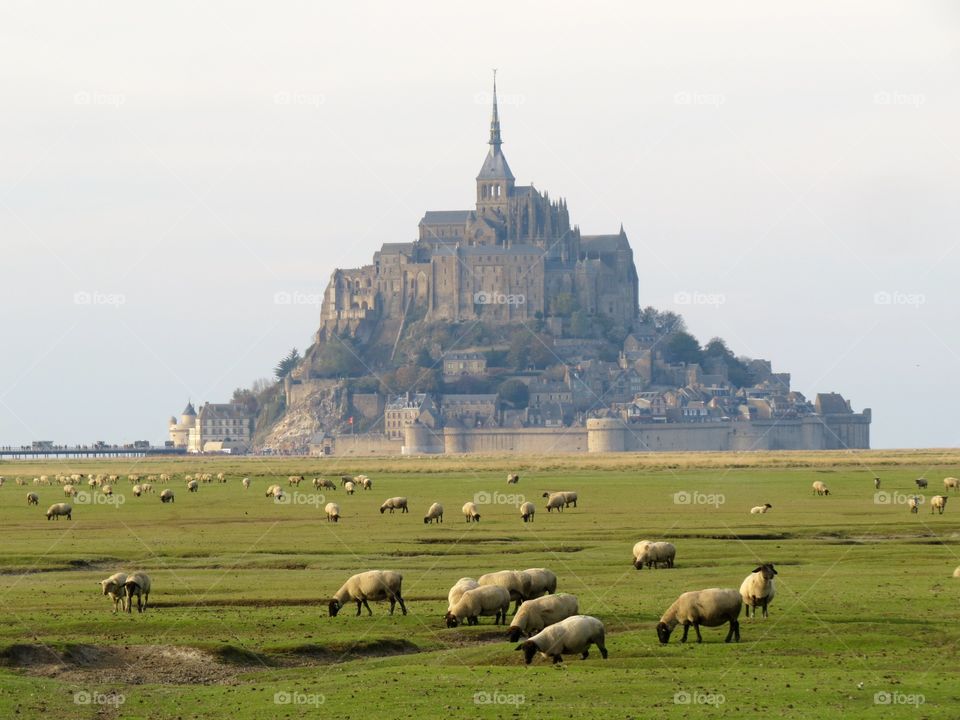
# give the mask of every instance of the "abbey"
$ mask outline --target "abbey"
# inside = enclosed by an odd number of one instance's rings
[[[503,151],[494,79],[489,149],[476,180],[476,206],[470,210],[427,211],[419,224],[419,237],[412,242],[384,244],[374,255],[372,264],[352,269],[338,269],[333,273],[323,299],[317,341],[322,342],[331,333],[347,333],[365,341],[377,334],[396,333],[407,316],[430,321],[482,321],[494,323],[522,323],[553,313],[558,305],[573,306],[589,315],[603,314],[628,331],[638,316],[638,276],[625,230],[610,235],[581,235],[579,228],[571,225],[567,205],[530,185],[518,186]]]

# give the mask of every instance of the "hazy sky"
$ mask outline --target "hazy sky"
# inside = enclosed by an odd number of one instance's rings
[[[321,295],[332,269],[366,264],[382,243],[413,240],[423,210],[469,209],[487,144],[490,68],[497,66],[505,153],[518,180],[567,198],[572,220],[587,234],[626,230],[634,250],[642,304],[682,312],[701,342],[721,334],[737,353],[770,359],[805,394],[839,390],[859,409],[872,406],[874,447],[957,446],[960,350],[957,286],[960,179],[960,12],[954,2],[838,2],[530,3],[258,3],[4,2],[0,17],[0,443],[165,440],[167,419],[188,401],[227,401],[233,389],[265,376],[290,347],[307,347],[320,315],[310,296]],[[277,292],[299,293],[300,304],[276,304]]]

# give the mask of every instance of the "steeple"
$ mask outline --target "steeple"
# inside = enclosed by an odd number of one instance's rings
[[[491,119],[489,144],[494,148],[495,152],[499,152],[502,142],[500,130],[500,126],[498,112],[496,84],[496,69],[493,69],[493,76],[492,114]]]
[[[489,151],[477,179],[477,212],[482,215],[505,217],[509,206],[509,198],[513,192],[515,179],[501,150],[502,141],[501,137],[496,88],[496,70],[494,70],[492,113],[490,127]]]

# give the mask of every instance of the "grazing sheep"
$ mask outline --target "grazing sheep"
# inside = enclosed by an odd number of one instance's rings
[[[148,483],[142,483],[140,486],[143,493],[151,493],[153,492],[153,488],[152,484]]]
[[[134,485],[131,490],[132,494],[136,497],[140,497],[143,491],[142,486],[138,484],[139,485]]]
[[[752,507],[749,513],[754,514],[765,514],[772,508],[772,504],[766,503],[764,505]]]
[[[508,591],[498,586],[481,586],[464,592],[459,600],[448,611],[445,616],[447,628],[455,628],[466,619],[468,624],[473,625],[479,624],[478,617],[495,615],[495,624],[506,624],[506,615],[510,605],[510,596]]]
[[[948,499],[947,496],[938,495],[931,498],[931,514],[935,511],[939,511],[939,514],[943,514]]]
[[[142,613],[146,608],[149,595],[151,588],[151,582],[149,576],[142,572],[136,572],[127,575],[124,585],[125,589],[126,607],[128,613],[132,613],[132,600],[135,594],[137,598],[138,613]]]
[[[918,496],[913,496],[908,499],[907,504],[910,512],[916,514],[922,501]]]
[[[174,502],[174,493],[172,489],[166,488],[161,492],[160,497],[162,503]]]
[[[535,513],[535,504],[526,500],[520,507],[520,513],[524,522],[533,522]]]
[[[349,481],[344,484],[344,488],[347,494],[350,495],[354,494],[355,488],[355,484],[351,481]]]
[[[549,496],[546,506],[548,513],[555,509],[559,512],[562,512],[566,504],[564,497],[560,494],[555,494]]]
[[[568,491],[562,491],[556,492],[548,491],[543,493],[542,497],[548,498],[552,499],[553,496],[561,496],[563,497],[565,508],[572,504],[576,509],[577,505],[578,496],[576,492]]]
[[[924,478],[916,478],[915,482],[918,488],[919,489],[923,489],[928,487],[928,481]]]
[[[516,613],[524,599],[525,585],[528,581],[525,581],[523,574],[517,571],[507,570],[484,574],[477,580],[480,586],[495,585],[503,588],[510,593],[511,600],[515,601],[514,613]]]
[[[695,630],[698,644],[702,642],[699,626],[716,627],[728,622],[731,626],[724,642],[730,642],[733,637],[739,642],[740,638],[738,617],[741,611],[742,599],[738,590],[732,589],[711,588],[703,590],[685,592],[668,608],[661,618],[656,628],[658,637],[662,644],[668,643],[673,629],[679,624],[683,624],[685,630],[680,642],[686,642],[689,628],[692,624]]]
[[[507,484],[517,484],[520,478],[518,474],[507,474]]]
[[[196,480],[192,480],[187,483],[187,488],[189,492],[198,492],[198,484]]]
[[[945,491],[953,490],[956,491],[960,491],[960,479],[953,477],[946,477],[943,481]]]
[[[547,627],[516,647],[524,652],[525,664],[530,664],[537,652],[552,659],[554,664],[562,662],[562,654],[580,654],[583,660],[589,656],[589,645],[596,644],[601,654],[602,658],[606,659],[608,655],[605,645],[605,629],[601,621],[591,616],[575,615]]]
[[[825,496],[830,494],[830,492],[826,485],[821,481],[815,481],[812,485],[815,494],[819,496]]]
[[[118,607],[124,610],[125,584],[127,576],[126,573],[119,572],[100,582],[102,595],[107,596],[114,602],[114,613],[118,612]]]
[[[557,580],[555,573],[548,569],[544,568],[530,568],[530,569],[519,571],[522,579],[522,599],[525,601],[540,597],[546,594],[552,594],[556,592]]]
[[[111,485],[106,485],[102,486],[101,491],[104,495],[108,496],[112,496],[113,493],[113,489]]]
[[[380,507],[380,513],[383,514],[388,508],[392,515],[396,509],[400,509],[402,514],[409,512],[407,505],[407,497],[394,497],[386,500]]]
[[[960,566],[959,566],[954,570],[953,574],[953,578],[960,578]]]
[[[266,489],[265,497],[272,497],[275,501],[280,500],[284,497],[283,488],[278,484],[273,484]]]
[[[221,472],[216,475],[216,477],[217,481],[221,483],[225,483],[226,481],[225,473]]]
[[[390,600],[390,615],[394,612],[395,605],[398,601],[402,611],[405,616],[407,611],[401,595],[402,574],[392,571],[373,570],[354,575],[348,579],[334,595],[329,604],[329,616],[334,617],[347,602],[354,601],[357,605],[357,616],[361,615],[361,607],[365,607],[372,617],[372,611],[367,600],[379,601]]]
[[[372,480],[366,476],[360,476],[360,483],[363,490],[372,490]]]
[[[242,485],[245,490],[250,488],[251,482],[251,481],[249,477],[244,477],[241,482]]]
[[[337,486],[331,480],[323,478],[315,478],[313,481],[314,488],[318,490],[322,488],[325,489],[336,490]]]
[[[664,567],[673,568],[677,548],[670,542],[656,542],[642,541],[634,546],[634,567],[639,571],[645,566],[649,568],[658,568],[662,563]]]
[[[68,497],[72,497],[76,495],[78,491],[77,491],[73,485],[67,485],[63,486],[64,496]]]
[[[521,636],[529,637],[538,633],[545,628],[569,617],[579,614],[578,600],[576,596],[568,594],[555,594],[529,600],[523,603],[514,617],[508,632],[508,641],[517,642]]]
[[[878,477],[874,477],[874,482],[875,490],[879,490],[881,485],[881,479]]]
[[[72,506],[68,503],[57,503],[50,506],[46,512],[46,516],[48,520],[55,518],[59,521],[59,517],[64,516],[69,520],[72,520]]]
[[[336,503],[330,502],[325,505],[325,510],[326,516],[328,521],[338,522],[340,515],[340,506]]]
[[[341,485],[345,485],[348,482],[352,482],[353,480],[353,476],[351,476],[341,475],[340,479],[341,481]]]
[[[448,593],[448,611],[453,607],[466,591],[480,587],[479,583],[473,578],[465,577],[458,580]]]
[[[171,480],[171,476],[169,474],[163,473],[159,475],[159,482],[168,482]]]
[[[463,513],[467,522],[480,522],[480,515],[476,505],[473,501],[469,501],[463,505],[462,510]]]
[[[739,590],[743,603],[746,617],[750,617],[750,609],[754,608],[754,618],[758,607],[762,608],[762,614],[764,618],[768,617],[768,606],[775,596],[775,580],[774,576],[778,574],[771,562],[760,565],[745,578],[741,585]]]
[[[39,501],[39,498],[37,494],[38,493],[30,492],[27,495],[27,501],[28,505],[38,505]]]
[[[299,486],[300,482],[304,480],[304,478],[301,474],[301,476],[289,476],[288,481],[289,485],[297,487]]]
[[[430,507],[424,518],[424,524],[432,524],[435,519],[439,523],[443,523],[443,514],[444,510],[442,504],[434,502]]]

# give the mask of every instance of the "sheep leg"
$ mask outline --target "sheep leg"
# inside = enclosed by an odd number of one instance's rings
[[[684,630],[683,634],[681,638],[681,643],[685,643],[687,640],[690,623],[685,621],[684,626]]]
[[[398,593],[396,596],[397,600],[400,605],[403,615],[407,615],[407,610],[405,606],[404,602],[402,598]]]
[[[562,663],[562,656],[558,654],[553,656],[553,664],[557,664]]]
[[[393,615],[395,607],[396,602],[394,597],[392,595],[389,599],[390,605],[389,615]]]
[[[767,608],[768,601],[766,598],[763,600],[762,607],[762,614],[763,618],[767,618],[768,617],[768,613]]]
[[[582,660],[586,660],[589,656],[589,646],[588,648],[584,650],[581,654],[581,658]]]
[[[357,600],[356,602],[357,606],[357,611],[356,616],[361,616],[362,602],[361,600]]]
[[[693,627],[694,627],[697,637],[697,641],[698,643],[702,643],[702,636],[700,632],[699,625],[699,623],[694,623]]]
[[[595,642],[600,652],[603,659],[607,659],[608,655],[607,650],[605,646],[604,639],[601,638]]]
[[[367,609],[369,615],[372,616],[372,610],[369,605],[366,598],[365,597],[362,601],[363,606]]]

